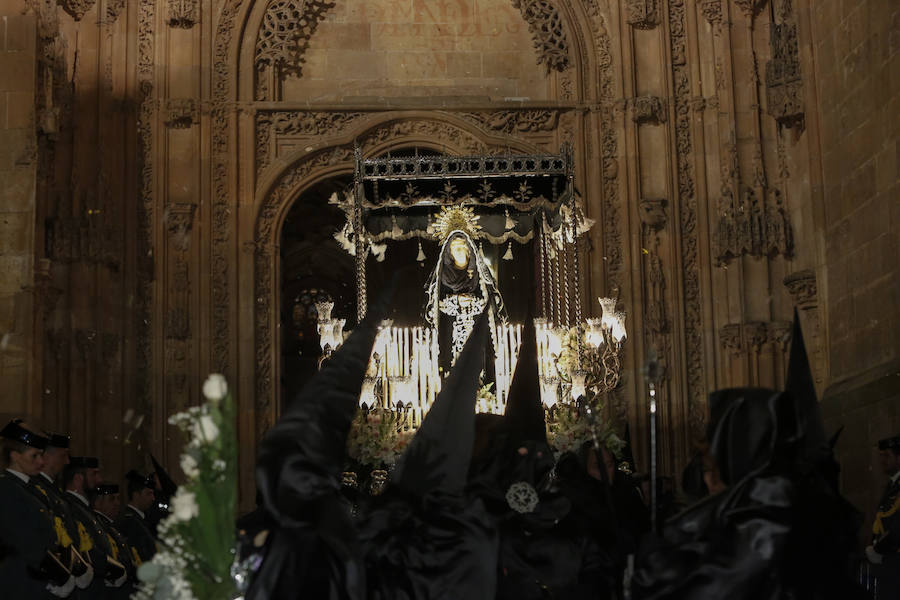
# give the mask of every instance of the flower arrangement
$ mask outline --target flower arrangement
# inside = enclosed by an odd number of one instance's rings
[[[413,431],[398,431],[397,416],[391,411],[380,408],[376,408],[371,410],[358,412],[351,426],[347,442],[347,448],[348,456],[355,462],[364,467],[371,469],[388,468],[392,467],[412,438]]]
[[[579,346],[578,342],[579,336],[583,334],[577,326],[564,331],[560,337],[560,342],[561,350],[555,357],[555,363],[557,371],[561,378],[565,381],[571,381],[573,371],[577,368],[579,353]]]
[[[213,374],[204,382],[203,391],[206,402],[170,417],[169,421],[189,437],[180,461],[188,482],[178,488],[171,502],[171,514],[159,524],[158,533],[162,548],[152,560],[140,566],[138,576],[142,583],[133,598],[137,600],[218,600],[236,597],[238,591],[231,576],[235,548],[234,515],[237,491],[237,451],[234,402],[223,375]]]
[[[568,405],[558,405],[549,413],[547,421],[547,431],[548,443],[552,447],[557,458],[567,452],[576,452],[585,442],[593,441],[595,433],[599,445],[607,448],[619,460],[626,443],[617,435],[609,423],[598,424],[593,431],[589,420],[576,406]],[[595,414],[602,414],[602,406],[595,408]]]
[[[497,403],[496,395],[492,390],[495,384],[491,382],[480,387],[476,394],[476,412],[502,414],[502,409]]]

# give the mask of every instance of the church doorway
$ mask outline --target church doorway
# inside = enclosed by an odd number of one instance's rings
[[[334,302],[333,316],[352,317],[355,313],[356,292],[354,258],[344,251],[332,235],[342,227],[344,220],[343,212],[329,201],[333,194],[344,194],[353,183],[349,175],[326,179],[306,190],[294,201],[285,219],[281,234],[280,248],[282,273],[280,326],[281,324],[282,400],[287,405],[316,370],[321,351],[316,327],[318,315],[316,303],[324,301]]]

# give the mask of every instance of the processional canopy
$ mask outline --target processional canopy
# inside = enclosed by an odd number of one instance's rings
[[[413,239],[439,241],[442,255],[452,250],[451,237],[458,238],[477,259],[466,269],[460,266],[462,279],[471,278],[478,283],[447,291],[442,287],[440,255],[428,287],[428,308],[422,327],[397,327],[386,321],[375,345],[360,403],[368,410],[385,410],[403,427],[415,429],[439,391],[443,375],[450,369],[444,363],[446,339],[453,337],[453,348],[463,343],[475,314],[463,314],[465,306],[486,307],[490,328],[492,363],[489,383],[480,394],[477,410],[502,414],[521,342],[522,325],[508,322],[493,273],[481,251],[481,243],[507,245],[507,255],[511,255],[512,243],[527,244],[533,240],[536,292],[541,297],[534,304],[540,315],[536,322],[540,374],[547,405],[552,407],[562,387],[558,366],[563,333],[582,321],[579,287],[578,237],[592,226],[576,200],[572,149],[566,143],[559,154],[466,156],[415,156],[365,158],[357,147],[353,192],[330,200],[342,208],[348,222],[334,237],[356,258],[357,319],[364,317],[367,303],[366,260],[370,252],[381,261],[388,242]],[[339,339],[332,324],[320,322],[320,332],[328,332],[332,344]],[[452,321],[449,329],[439,323],[440,319]]]

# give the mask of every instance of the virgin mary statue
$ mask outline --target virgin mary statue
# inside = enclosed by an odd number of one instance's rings
[[[506,323],[508,319],[502,298],[493,275],[483,255],[473,240],[477,238],[480,230],[474,210],[470,208],[455,207],[442,210],[435,223],[435,236],[441,243],[439,258],[428,282],[428,301],[425,312],[425,321],[437,331],[439,349],[439,364],[442,374],[448,373],[466,342],[477,318],[482,312],[487,311],[491,334],[490,348],[485,349],[483,383],[494,382],[494,356],[496,345],[496,328],[499,323]]]

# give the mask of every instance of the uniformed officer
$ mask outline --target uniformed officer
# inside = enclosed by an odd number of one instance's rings
[[[69,464],[70,438],[67,434],[47,433],[48,443],[44,451],[44,461],[39,475],[31,479],[29,483],[40,500],[46,504],[53,519],[58,543],[63,561],[75,576],[77,589],[85,589],[91,584],[93,577],[93,569],[88,560],[83,557],[78,546],[79,532],[68,502],[64,497],[59,481],[65,466]]]
[[[128,577],[125,583],[120,588],[109,590],[108,598],[125,599],[130,597],[134,590],[134,585],[136,581],[136,568],[132,559],[133,552],[126,539],[115,526],[114,522],[121,512],[121,505],[119,485],[110,483],[102,483],[93,491],[92,506],[109,539],[113,557],[125,567]]]
[[[63,484],[67,500],[79,532],[79,548],[89,556],[94,569],[95,575],[91,584],[87,587],[85,597],[90,598],[102,598],[108,587],[121,587],[127,579],[127,573],[123,565],[116,559],[109,539],[97,516],[91,508],[88,498],[88,490],[94,489],[100,482],[100,465],[97,457],[71,457],[70,462],[63,471]]]
[[[879,460],[882,471],[889,479],[879,504],[873,525],[872,544],[866,548],[866,555],[871,564],[876,565],[878,598],[900,598],[900,435],[894,437],[882,439],[878,443]]]
[[[69,596],[75,587],[75,579],[53,552],[57,545],[57,537],[49,511],[29,487],[29,480],[38,475],[43,465],[43,451],[48,442],[47,438],[38,434],[20,420],[13,420],[0,431],[0,459],[4,468],[0,475],[0,564],[0,581],[3,585],[4,598],[48,598]]]
[[[126,538],[129,544],[135,551],[135,564],[138,565],[151,559],[156,552],[155,536],[146,520],[146,512],[155,501],[155,478],[143,475],[131,469],[126,475],[126,489],[128,501],[119,518],[115,523],[117,528]]]

